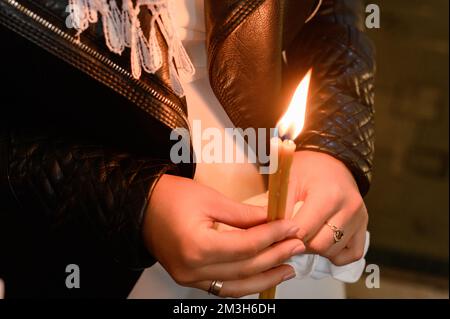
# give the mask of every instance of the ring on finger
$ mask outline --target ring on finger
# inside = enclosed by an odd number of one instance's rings
[[[333,235],[334,243],[338,243],[342,238],[344,235],[344,231],[336,226],[328,222],[326,222],[326,225],[330,227],[333,232]]]
[[[215,280],[213,280],[208,290],[208,294],[212,294],[218,296],[223,286],[223,281]]]

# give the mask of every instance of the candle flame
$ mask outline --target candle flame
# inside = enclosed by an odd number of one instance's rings
[[[288,108],[286,112],[282,117],[277,125],[279,136],[285,138],[293,140],[300,134],[304,126],[305,119],[306,107],[308,95],[309,86],[311,77],[312,69],[310,69],[301,81],[296,89]]]

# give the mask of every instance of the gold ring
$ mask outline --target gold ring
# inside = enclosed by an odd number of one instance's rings
[[[208,294],[212,294],[218,296],[223,286],[223,281],[213,280],[215,281],[212,281],[210,286],[208,290]]]
[[[332,229],[333,233],[333,235],[334,243],[338,243],[342,238],[344,235],[344,234],[343,230],[340,229],[334,225],[330,224],[332,223],[327,222],[326,224]]]

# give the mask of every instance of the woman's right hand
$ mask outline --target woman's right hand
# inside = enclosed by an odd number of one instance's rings
[[[228,199],[216,191],[189,179],[164,174],[154,188],[146,214],[143,229],[144,237],[147,247],[178,284],[197,288],[207,291],[212,281],[217,280],[224,282],[219,296],[226,297],[238,297],[259,292],[276,285],[295,276],[294,270],[289,265],[281,265],[291,256],[301,253],[306,249],[302,241],[294,237],[300,228],[291,221],[285,220],[266,223],[266,208],[242,204]],[[240,229],[218,231],[215,226],[215,222],[229,225]]]

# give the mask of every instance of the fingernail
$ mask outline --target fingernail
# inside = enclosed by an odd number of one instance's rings
[[[292,250],[291,254],[292,256],[300,254],[304,252],[305,251],[305,247],[304,244],[300,244],[298,245]]]
[[[300,228],[297,226],[295,226],[291,228],[287,233],[287,237],[289,237],[293,236],[299,232]]]
[[[286,281],[291,279],[295,277],[296,275],[294,270],[291,270],[290,273],[286,274],[282,279],[282,281]]]
[[[306,233],[303,229],[299,229],[296,233],[296,237],[298,237],[300,239],[304,239],[306,235]]]

